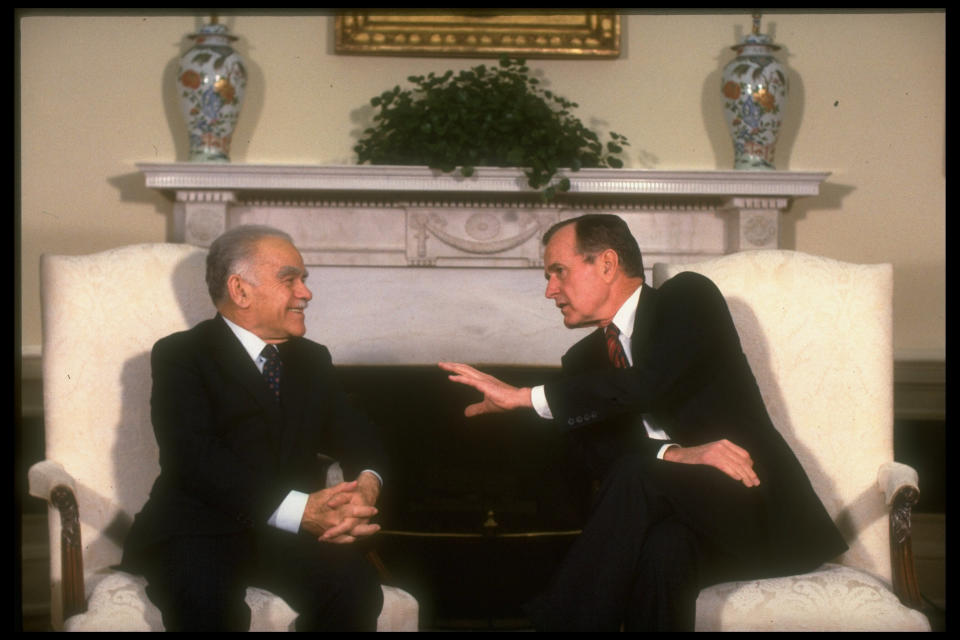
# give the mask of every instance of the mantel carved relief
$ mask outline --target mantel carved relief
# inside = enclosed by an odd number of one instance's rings
[[[512,266],[537,267],[542,265],[542,253],[539,240],[542,235],[558,218],[557,211],[538,209],[520,209],[507,207],[494,209],[460,208],[443,210],[411,207],[407,211],[407,259],[410,266],[450,266],[482,264],[489,266]]]
[[[547,204],[525,184],[519,169],[479,168],[471,179],[417,167],[375,166],[312,166],[172,163],[139,165],[148,186],[174,196],[176,240],[206,246],[227,227],[248,222],[270,223],[293,233],[308,263],[324,265],[371,266],[540,268],[542,264],[541,234],[556,221],[592,210],[621,214],[639,238],[650,262],[688,260],[748,249],[779,247],[779,218],[794,198],[816,196],[827,173],[719,171],[676,172],[598,169],[570,173],[571,190]]]

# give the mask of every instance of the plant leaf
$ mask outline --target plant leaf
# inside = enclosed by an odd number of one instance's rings
[[[530,187],[550,189],[549,197],[570,188],[569,179],[562,178],[551,184],[559,167],[570,167],[574,172],[584,167],[623,166],[617,157],[629,143],[625,136],[610,131],[606,145],[570,111],[578,104],[541,87],[541,79],[531,77],[524,60],[502,56],[495,67],[481,65],[454,73],[411,75],[407,79],[414,87],[407,90],[397,86],[371,99],[373,126],[366,129],[354,149],[359,163],[400,164],[423,164],[449,173],[459,167],[461,175],[472,176],[480,165],[524,167]]]

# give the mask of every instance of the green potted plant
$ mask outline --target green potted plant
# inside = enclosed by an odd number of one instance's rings
[[[421,165],[446,172],[458,171],[468,178],[477,166],[523,167],[530,188],[541,189],[546,200],[570,188],[569,178],[562,177],[554,182],[558,169],[565,168],[576,171],[583,167],[623,167],[619,156],[628,142],[625,136],[610,131],[610,140],[606,144],[569,111],[579,105],[540,87],[539,79],[530,76],[524,60],[502,57],[498,67],[477,66],[456,74],[450,70],[442,75],[409,76],[413,89],[402,89],[398,86],[371,99],[372,106],[378,109],[373,118],[375,125],[367,129],[355,148],[359,163]]]

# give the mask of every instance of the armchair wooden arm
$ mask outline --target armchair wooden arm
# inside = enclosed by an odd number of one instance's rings
[[[81,534],[79,511],[75,490],[76,483],[72,476],[60,465],[51,461],[45,460],[33,465],[28,472],[30,495],[45,500],[59,511],[60,519],[61,584],[63,609],[63,620],[86,610],[86,605]]]
[[[920,610],[922,603],[912,550],[912,540],[911,521],[912,509],[919,499],[918,474],[914,469],[902,463],[889,462],[881,466],[878,475],[878,482],[887,504],[890,508],[889,530],[893,591],[905,605]]]

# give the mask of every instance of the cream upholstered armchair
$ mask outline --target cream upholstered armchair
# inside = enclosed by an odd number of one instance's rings
[[[158,454],[150,419],[149,399],[151,390],[150,350],[157,339],[213,316],[214,310],[204,286],[205,250],[181,244],[142,244],[85,256],[44,256],[41,260],[43,331],[43,365],[46,459],[29,469],[30,494],[49,501],[49,528],[51,555],[51,612],[53,629],[80,630],[163,630],[160,613],[145,596],[144,579],[110,568],[120,561],[124,538],[134,516],[144,504],[159,469]],[[296,615],[283,600],[263,590],[250,588],[246,597],[252,613],[251,630],[289,630]],[[418,602],[401,589],[384,586],[384,606],[378,622],[378,630],[418,630]]]
[[[888,265],[856,265],[790,251],[771,250],[741,252],[694,264],[653,265],[654,287],[681,271],[695,271],[712,279],[724,294],[772,420],[797,455],[813,485],[850,547],[844,555],[806,575],[720,584],[703,590],[697,602],[696,629],[702,630],[930,630],[929,622],[919,610],[920,596],[913,568],[910,534],[910,509],[919,497],[916,471],[893,460],[892,266]]]

